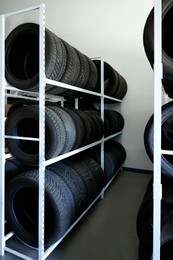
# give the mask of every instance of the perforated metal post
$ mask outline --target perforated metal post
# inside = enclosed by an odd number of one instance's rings
[[[101,107],[101,118],[104,123],[104,63],[102,59],[101,60],[101,68],[100,66],[101,72],[101,96],[100,100],[101,99],[100,101],[101,105],[100,103]],[[102,142],[101,145],[101,166],[104,171],[104,142]]]
[[[161,82],[162,76],[162,0],[155,0],[154,3],[154,177],[153,192],[154,196],[153,201],[153,260],[160,260],[160,248],[161,226],[161,191],[162,193],[161,184],[161,111],[162,101],[161,103],[162,97],[162,86]]]
[[[5,190],[4,185],[5,187],[5,145],[4,136],[5,126],[4,128],[5,120],[5,19],[3,15],[1,15],[0,18],[0,95],[1,99],[0,112],[0,163],[0,213],[0,255],[3,255],[4,253],[5,240],[4,237],[4,232],[5,226],[4,228],[5,222],[4,216],[5,200],[5,193],[4,195]]]
[[[39,70],[39,224],[39,228],[38,232],[39,236],[39,260],[45,259],[44,258],[44,233],[45,205],[45,6],[43,3],[41,6],[40,4],[39,15],[39,65],[40,63]]]

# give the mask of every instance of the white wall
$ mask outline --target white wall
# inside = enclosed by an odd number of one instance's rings
[[[0,14],[35,5],[42,3],[46,3],[46,27],[90,57],[96,57],[101,56],[104,60],[112,65],[126,80],[128,84],[128,92],[121,107],[121,111],[125,119],[125,127],[121,137],[121,141],[127,152],[127,158],[124,166],[129,167],[150,170],[152,169],[152,165],[146,154],[143,139],[143,135],[146,123],[153,112],[153,72],[145,55],[143,45],[143,30],[146,19],[153,5],[152,1],[148,0],[143,1],[135,0],[131,1],[127,0],[73,0],[32,0],[28,1],[14,0],[1,0],[1,7]],[[37,21],[34,14],[31,14],[8,20],[8,32],[18,24],[27,21]]]

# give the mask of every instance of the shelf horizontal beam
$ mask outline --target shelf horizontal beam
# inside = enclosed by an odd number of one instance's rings
[[[20,14],[32,11],[36,10],[40,8],[40,5],[38,5],[36,6],[22,9],[17,11],[11,12],[4,14],[4,17],[7,17]]]
[[[123,132],[120,132],[116,133],[112,135],[105,138],[104,137],[101,139],[97,141],[82,147],[77,149],[64,154],[60,155],[57,157],[49,159],[45,161],[45,166],[47,166],[53,163],[55,163],[70,156],[74,155],[88,149],[97,145],[101,144],[101,143],[113,138],[118,135],[122,133]]]
[[[5,135],[4,137],[8,139],[13,139],[22,140],[35,141],[39,141],[39,138],[26,137],[20,136],[13,136]]]
[[[34,259],[23,254],[18,252],[18,251],[12,249],[6,246],[4,248],[5,251],[17,256],[23,259],[28,260],[34,260]]]
[[[173,155],[173,151],[169,150],[161,150],[161,153],[165,155]]]

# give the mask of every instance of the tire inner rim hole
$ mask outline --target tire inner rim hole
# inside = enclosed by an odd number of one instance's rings
[[[38,188],[34,189],[35,188],[22,188],[15,194],[13,203],[15,218],[22,228],[22,229],[35,235],[38,235],[38,212],[39,208],[38,195]],[[53,220],[53,216],[52,211],[53,213],[52,204],[45,192],[45,235],[46,235],[50,232],[52,232]]]
[[[26,33],[22,33],[12,41],[11,45],[11,49],[7,52],[7,63],[12,74],[15,77],[22,80],[26,80],[30,79],[34,77],[38,74],[39,70],[39,42],[38,35],[35,33],[24,32]]]
[[[162,149],[167,150],[172,150],[173,148],[173,116],[169,118],[168,118],[162,126]],[[172,165],[173,161],[173,156],[171,155],[164,155],[164,156]]]
[[[173,27],[173,19],[172,21],[173,13],[173,7],[171,7],[169,11],[166,14],[162,21],[162,29],[163,33],[162,34],[162,43],[163,49],[168,56],[173,59],[173,47],[172,49],[173,43],[173,33],[172,35]]]
[[[39,124],[37,120],[35,119],[30,118],[26,118],[19,121],[17,125],[17,135],[19,136],[26,137],[39,138]],[[39,150],[39,145],[37,141],[19,140],[17,140],[17,143],[21,150],[30,154],[38,154]]]
[[[161,246],[161,258],[159,259],[164,260],[166,259],[167,260],[172,260],[172,252],[173,244],[173,240],[169,240],[171,241],[168,241]]]

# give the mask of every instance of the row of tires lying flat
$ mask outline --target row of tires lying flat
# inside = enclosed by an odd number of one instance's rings
[[[121,132],[124,126],[124,118],[119,112],[111,110],[105,110],[104,115],[104,123],[100,116],[100,111],[96,110],[81,110],[68,107],[63,107],[52,105],[50,105],[45,107],[45,155],[46,159],[49,159],[86,145],[101,139],[103,135],[106,136]],[[8,112],[5,128],[7,136],[16,136],[38,138],[39,134],[38,132],[39,126],[39,108],[38,104],[29,104],[25,101],[22,101],[13,105]],[[20,139],[6,138],[6,144],[11,154],[19,160],[28,165],[38,165],[39,149],[38,142]]]
[[[62,39],[46,28],[45,33],[45,73],[47,78],[64,83],[100,93],[101,71],[101,60],[92,60],[84,54]],[[22,24],[17,27],[7,36],[5,44],[5,74],[7,82],[11,85],[19,89],[30,91],[39,91],[39,25],[34,23],[25,23],[27,24]],[[119,99],[123,99],[127,91],[127,83],[123,76],[108,63],[104,61],[104,94]],[[83,96],[82,93],[71,90],[61,87],[54,86],[47,83],[45,89],[46,93],[57,95],[62,95],[66,97]]]
[[[79,217],[95,198],[99,195],[106,185],[113,177],[122,165],[126,157],[126,152],[123,146],[119,143],[115,141],[108,141],[105,145],[105,156],[104,154],[105,167],[104,172],[100,165],[100,147],[95,147],[84,152],[46,167],[45,178],[45,244],[49,246],[63,236],[73,222]],[[25,166],[15,159],[7,160],[6,167],[6,214],[7,224],[10,228],[20,240],[29,245],[34,247],[38,247],[38,185],[39,175],[38,168]]]

